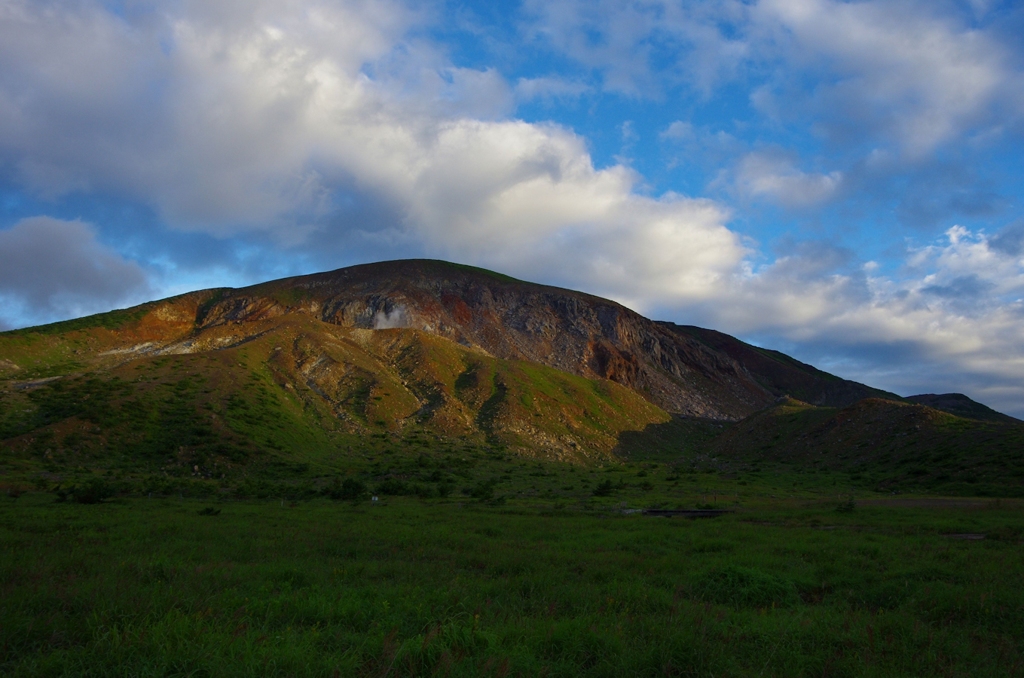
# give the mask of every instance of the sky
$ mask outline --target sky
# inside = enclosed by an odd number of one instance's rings
[[[649,317],[719,329],[849,378],[902,394],[961,392],[1002,411],[1024,418],[1024,23],[1024,3],[989,0],[703,0],[526,0],[500,3],[433,0],[0,0],[0,330],[41,324],[214,286],[234,286],[382,260],[425,256],[482,266],[518,277],[610,297]]]

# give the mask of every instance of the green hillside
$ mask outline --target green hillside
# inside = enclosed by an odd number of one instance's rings
[[[671,417],[630,390],[608,381],[579,377],[536,364],[501,360],[416,330],[348,330],[299,316],[266,323],[237,344],[219,350],[163,355],[122,355],[120,363],[46,380],[8,380],[0,394],[0,442],[7,476],[46,477],[57,483],[69,475],[99,473],[150,486],[197,485],[224,491],[259,477],[299,483],[366,469],[391,453],[451,456],[488,452],[587,463],[610,461],[623,433],[668,421]],[[68,348],[89,340],[75,335],[58,342],[49,336],[28,344],[44,356],[75,355]],[[231,329],[219,329],[193,338],[193,345],[223,343]],[[52,361],[47,368],[77,366],[70,362]]]

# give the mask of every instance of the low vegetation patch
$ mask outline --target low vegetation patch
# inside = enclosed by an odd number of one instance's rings
[[[617,504],[586,506],[507,502],[499,507],[472,497],[447,499],[390,495],[372,503],[356,482],[341,481],[309,500],[210,501],[185,498],[114,497],[95,504],[55,501],[54,493],[28,492],[16,500],[0,495],[0,673],[6,676],[113,675],[328,675],[571,676],[676,675],[793,676],[1018,675],[1024,663],[1024,568],[1020,566],[1021,510],[1012,501],[971,506],[859,505],[854,514],[836,514],[834,500],[763,500],[714,520],[656,519],[620,512]],[[548,469],[560,484],[581,473]],[[993,535],[985,539],[950,539],[949,534]]]

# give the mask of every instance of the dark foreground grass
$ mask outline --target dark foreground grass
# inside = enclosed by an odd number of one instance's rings
[[[864,506],[838,513],[834,504],[782,500],[712,520],[657,519],[598,510],[567,511],[391,497],[384,505],[312,502],[218,503],[164,499],[120,499],[95,505],[55,503],[51,494],[31,493],[0,502],[0,674],[11,676],[579,676],[1013,676],[1024,668],[1024,567],[1020,508],[991,502],[973,508],[933,506]],[[955,539],[950,534],[985,534],[984,540]]]

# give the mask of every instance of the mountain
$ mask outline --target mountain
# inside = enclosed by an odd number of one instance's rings
[[[672,414],[733,421],[767,406],[784,393],[818,404],[842,405],[870,395],[895,396],[821,372],[776,352],[760,350],[720,333],[652,321],[614,302],[578,292],[524,282],[480,269],[426,259],[363,265],[320,274],[284,279],[246,288],[208,290],[145,305],[133,309],[14,333],[51,335],[87,328],[96,330],[87,350],[74,353],[92,364],[112,362],[111,356],[182,354],[227,347],[250,340],[261,323],[293,315],[348,329],[411,329],[437,336],[501,359],[533,362],[588,378],[606,379],[630,388]]]
[[[956,393],[948,394],[925,394],[906,397],[907,401],[923,405],[955,415],[960,417],[982,421],[991,421],[1009,423],[1019,422],[1020,420],[1001,413],[973,400],[965,395]]]
[[[775,351],[758,348],[713,330],[652,321],[614,302],[578,292],[526,282],[481,269],[426,259],[363,265],[240,288],[203,290],[111,313],[0,334],[0,443],[10,468],[62,468],[100,463],[147,469],[153,473],[213,478],[256,469],[331,468],[400,451],[437,450],[519,454],[591,462],[619,457],[675,459],[708,451],[746,463],[758,458],[807,462],[809,450],[837,450],[831,469],[860,463],[869,457],[838,454],[853,444],[877,448],[883,439],[914,438],[918,457],[943,440],[942,426],[978,433],[977,426],[1006,426],[974,437],[989,441],[1014,437],[1005,421],[972,422],[824,372]],[[847,421],[863,421],[841,445],[834,438]],[[938,423],[933,437],[908,412]],[[960,415],[985,414],[976,403]]]
[[[306,315],[324,323],[355,329],[413,328],[504,359],[534,362],[583,377],[608,379],[640,393],[652,403],[674,414],[729,420],[740,418],[768,404],[773,397],[733,360],[695,340],[682,337],[614,302],[577,292],[523,282],[483,270],[441,262],[416,260],[357,266],[328,273],[277,281],[245,289],[221,291],[203,304],[195,320],[198,330],[296,314]]]

